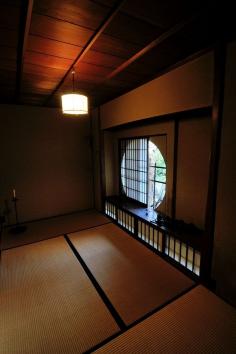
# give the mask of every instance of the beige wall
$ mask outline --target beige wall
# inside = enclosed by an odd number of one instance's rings
[[[236,155],[235,133],[236,131],[236,107],[235,103],[236,91],[236,41],[228,45],[225,88],[225,95],[221,141],[221,150],[219,166],[219,172],[216,217],[214,250],[213,269],[213,278],[216,279],[216,286],[218,294],[224,297],[236,305],[236,278],[235,274],[236,266],[236,218],[235,214],[236,210],[236,167],[235,169]]]
[[[76,118],[64,118],[59,110],[47,108],[7,105],[0,105],[0,112],[1,120],[0,127],[1,170],[0,177],[0,198],[1,208],[4,209],[4,200],[6,200],[11,210],[10,216],[10,222],[14,222],[12,207],[12,189],[15,188],[19,202],[19,215],[21,221],[43,218],[93,207],[93,194],[92,177],[91,154],[89,142],[89,117]]]
[[[101,106],[101,128],[104,129],[136,120],[182,111],[209,106],[212,104],[213,76],[213,53],[210,52],[161,76]]]
[[[204,118],[195,118],[180,120],[179,125],[178,154],[177,161],[177,177],[176,200],[176,219],[183,219],[185,222],[192,223],[201,228],[204,229],[205,225],[205,217],[207,197],[208,187],[209,165],[211,142],[211,120],[209,116]]]
[[[93,146],[93,165],[94,187],[94,207],[98,210],[102,211],[102,204],[101,195],[102,191],[101,180],[101,144],[100,131],[100,127],[98,109],[94,109],[91,113],[92,130]]]

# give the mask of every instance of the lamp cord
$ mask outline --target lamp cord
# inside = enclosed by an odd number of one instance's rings
[[[75,92],[74,83],[74,79],[75,71],[73,67],[72,73],[73,77],[72,75],[73,79],[72,78],[73,81],[73,94]]]

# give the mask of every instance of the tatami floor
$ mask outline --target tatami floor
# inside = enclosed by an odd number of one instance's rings
[[[199,285],[145,320],[128,330],[97,350],[96,353],[103,354],[159,353],[182,354],[232,354],[236,352],[236,315],[235,310],[201,285]]]
[[[5,231],[4,247],[9,248],[3,251],[1,260],[0,323],[0,353],[8,354],[23,353],[82,353],[95,351],[105,353],[234,353],[236,346],[236,311],[202,286],[197,286],[193,281],[113,224],[104,216],[94,211],[88,211],[69,217],[55,218],[27,225],[27,232],[13,236]]]
[[[11,232],[13,228],[9,227],[5,228],[2,239],[2,248],[7,249],[43,240],[62,235],[66,233],[77,231],[104,224],[108,223],[109,221],[106,217],[94,210],[87,210],[71,214],[54,217],[42,220],[25,223],[24,226],[26,226],[26,231],[19,234]]]
[[[134,239],[128,236],[127,233],[114,224],[110,223],[102,226],[68,235],[71,241],[103,289],[127,326],[154,309],[161,306],[181,293],[193,286],[194,282],[186,276]]]

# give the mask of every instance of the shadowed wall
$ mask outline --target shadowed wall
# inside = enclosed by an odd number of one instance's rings
[[[11,201],[13,188],[15,188],[19,203],[19,216],[21,221],[36,219],[53,216],[93,207],[93,196],[92,173],[91,154],[89,142],[89,117],[69,118],[63,117],[59,109],[8,105],[0,105],[1,124],[1,136],[0,140],[2,156],[1,161],[1,172],[0,176],[1,182],[0,197],[1,209],[5,209],[4,202],[6,199],[11,210],[8,218],[10,223],[15,222]]]
[[[235,275],[236,263],[236,220],[235,216],[236,204],[236,184],[235,186],[236,176],[235,160],[236,152],[235,140],[236,122],[235,106],[236,88],[236,70],[235,66],[236,56],[236,41],[228,45],[227,52],[225,88],[225,93],[221,142],[221,151],[219,165],[218,187],[217,198],[216,219],[213,266],[213,276],[216,280],[216,287],[219,294],[227,299],[236,306],[236,279]]]

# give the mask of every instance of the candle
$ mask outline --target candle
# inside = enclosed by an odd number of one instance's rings
[[[16,192],[14,188],[13,191],[13,198],[16,199]]]

